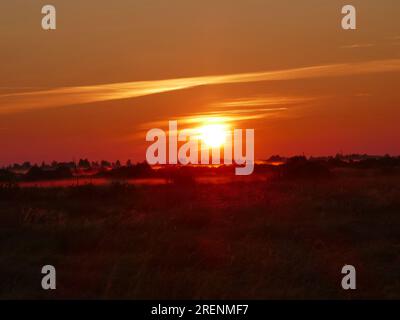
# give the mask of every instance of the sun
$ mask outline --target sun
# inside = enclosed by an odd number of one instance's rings
[[[204,142],[205,145],[211,148],[215,148],[220,147],[225,144],[225,142],[227,137],[228,131],[227,125],[223,124],[208,124],[198,128],[199,135],[199,139]]]

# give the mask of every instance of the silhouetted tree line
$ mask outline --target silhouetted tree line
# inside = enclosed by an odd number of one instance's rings
[[[57,167],[53,170],[45,170],[42,168],[37,166],[33,166],[35,167],[30,168],[27,173],[23,176],[24,180],[31,181],[50,180],[65,179],[72,178],[73,176],[72,172],[69,167],[63,166],[59,166]]]
[[[0,169],[0,181],[4,182],[67,179],[82,175],[89,175],[95,177],[113,178],[118,179],[144,177],[159,177],[174,181],[191,181],[191,177],[206,175],[227,175],[234,174],[234,167],[222,165],[218,167],[202,166],[181,166],[167,165],[159,169],[154,169],[145,162],[134,164],[129,159],[123,166],[119,160],[112,162],[104,160],[99,162],[81,158],[78,162],[60,162],[54,161],[48,164],[43,162],[39,165],[28,162],[13,165]],[[312,157],[298,156],[287,158],[276,155],[271,157],[263,163],[255,164],[255,172],[260,174],[271,173],[280,178],[327,178],[332,176],[331,171],[336,168],[380,169],[382,173],[390,173],[400,167],[400,157],[361,155],[338,155],[331,157]],[[275,163],[281,163],[278,167]]]
[[[87,158],[83,159],[79,159],[76,163],[75,161],[65,162],[61,162],[53,161],[50,163],[43,162],[40,164],[33,164],[29,161],[19,164],[18,162],[8,166],[2,168],[9,171],[26,171],[34,167],[39,167],[45,170],[51,170],[51,169],[55,170],[61,167],[67,167],[72,170],[81,169],[111,169],[118,168],[122,166],[122,165],[119,159],[114,162],[110,162],[105,160],[97,161],[90,161]],[[127,160],[125,164],[126,167],[131,167],[133,165],[131,160]]]
[[[148,177],[153,175],[153,170],[150,165],[146,162],[138,163],[132,166],[131,162],[127,163],[125,166],[121,166],[120,162],[117,161],[114,166],[112,170],[102,169],[95,175],[99,177],[114,178],[129,178],[144,177]]]

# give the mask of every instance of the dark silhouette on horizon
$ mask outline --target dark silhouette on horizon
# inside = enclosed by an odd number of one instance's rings
[[[0,169],[0,181],[5,182],[32,181],[69,179],[82,177],[117,179],[152,178],[162,178],[172,181],[178,181],[190,183],[191,178],[197,176],[230,175],[234,174],[233,166],[228,165],[212,166],[195,165],[197,166],[165,165],[156,169],[145,162],[141,162],[134,164],[129,159],[123,166],[119,160],[112,162],[104,160],[99,162],[81,158],[78,162],[58,162],[54,161],[49,164],[42,162],[40,166],[29,162],[25,162],[21,164],[14,164]],[[356,154],[348,155],[337,154],[336,156],[324,157],[314,157],[296,156],[287,158],[275,155],[264,161],[256,162],[254,174],[267,174],[279,179],[310,179],[333,178],[332,170],[336,168],[379,169],[382,174],[389,174],[400,167],[400,157],[361,155]]]

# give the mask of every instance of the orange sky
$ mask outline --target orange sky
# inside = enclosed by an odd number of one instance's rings
[[[183,127],[188,119],[204,115],[230,116],[236,128],[254,128],[256,140],[255,153],[258,160],[274,154],[289,155],[297,154],[320,155],[343,153],[400,154],[400,94],[398,87],[400,80],[400,2],[393,0],[350,0],[357,9],[358,27],[356,31],[341,30],[341,6],[349,2],[311,0],[182,1],[90,0],[50,1],[57,9],[57,31],[46,32],[41,29],[41,7],[48,1],[5,0],[0,2],[0,17],[2,24],[0,31],[0,165],[28,160],[34,162],[57,160],[64,161],[81,158],[143,161],[145,156],[145,132],[156,125],[167,128],[169,120],[180,120]]]

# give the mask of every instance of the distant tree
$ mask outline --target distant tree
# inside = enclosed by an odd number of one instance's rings
[[[288,159],[288,163],[302,163],[307,162],[307,158],[304,156],[294,156]]]
[[[18,163],[14,163],[12,167],[14,170],[18,170],[22,168],[21,167]]]
[[[115,168],[120,168],[121,167],[121,163],[118,159],[115,164]]]
[[[344,154],[338,153],[337,153],[335,157],[336,160],[342,160],[344,158],[343,155]]]
[[[38,166],[34,166],[29,169],[29,171],[25,174],[24,179],[31,181],[50,180],[57,179],[61,179],[72,178],[72,174],[70,169],[67,167],[59,166],[61,167],[56,168],[56,170],[44,170]]]
[[[15,174],[12,172],[8,170],[2,169],[0,169],[0,181],[3,182],[11,182],[15,180],[16,178]]]
[[[37,180],[41,179],[43,175],[43,172],[38,166],[34,165],[36,166],[31,167],[27,173],[25,174],[25,178],[28,180]]]
[[[280,156],[278,155],[273,155],[268,159],[266,160],[272,162],[277,162],[285,160]]]
[[[132,162],[129,158],[126,163],[127,168],[128,167],[132,167]]]
[[[22,166],[24,170],[25,169],[30,169],[32,166],[30,162],[29,161],[25,161],[27,162],[24,162]]]
[[[63,166],[67,167],[71,169],[76,169],[76,163],[73,161],[69,161],[71,162],[63,163],[65,162],[59,163],[59,166]]]
[[[105,160],[101,160],[101,167],[104,168],[111,167],[111,163]]]
[[[90,168],[90,161],[89,163],[88,159],[80,159],[78,163],[78,167],[83,168]]]

